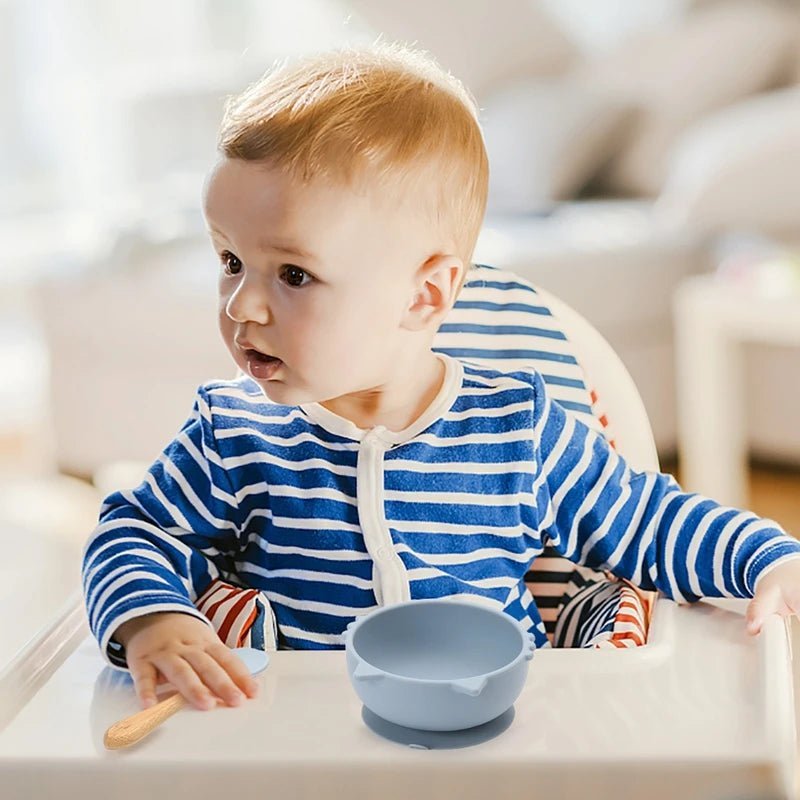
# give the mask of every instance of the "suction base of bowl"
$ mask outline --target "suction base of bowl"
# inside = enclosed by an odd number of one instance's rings
[[[452,731],[429,731],[406,727],[388,721],[369,710],[366,706],[362,706],[362,720],[376,734],[390,741],[415,749],[450,749],[467,747],[477,745],[494,738],[504,732],[511,724],[515,715],[513,706],[494,719],[480,725],[467,729]]]

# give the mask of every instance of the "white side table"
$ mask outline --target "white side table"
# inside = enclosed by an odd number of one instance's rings
[[[800,293],[772,296],[759,294],[751,287],[710,275],[689,277],[679,285],[674,302],[679,435],[678,443],[683,485],[686,489],[706,495],[724,504],[740,507],[747,505],[747,461],[740,345],[747,342],[757,342],[800,346]]]

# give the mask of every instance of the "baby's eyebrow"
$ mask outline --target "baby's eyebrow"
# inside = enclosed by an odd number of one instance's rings
[[[215,228],[209,226],[207,229],[209,235],[219,237],[224,239],[228,241],[226,236],[222,232]]]
[[[278,241],[273,241],[261,240],[258,247],[263,251],[272,250],[303,258],[314,261],[319,260],[312,253],[297,246],[289,243],[285,243]]]
[[[300,247],[287,242],[261,240],[258,244],[260,250],[265,251],[272,250],[303,258],[312,261],[320,261],[314,254]],[[207,230],[212,237],[216,236],[230,242],[230,240],[220,231],[212,226],[208,226]]]

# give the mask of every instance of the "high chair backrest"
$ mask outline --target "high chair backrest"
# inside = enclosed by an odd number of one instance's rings
[[[619,357],[596,329],[564,302],[513,273],[482,264],[472,266],[456,304],[439,328],[432,347],[461,359],[503,371],[538,371],[542,376],[550,396],[590,427],[603,434],[635,470],[658,470],[656,447],[646,412],[635,385]],[[610,579],[602,573],[576,566],[559,555],[552,547],[547,547],[525,574],[525,583],[534,598],[551,642],[562,643],[558,629],[568,617],[570,629],[580,628],[575,619],[585,620],[587,630],[597,623],[597,608],[610,605],[601,595]],[[636,604],[641,624],[634,633],[621,631],[612,615],[603,624],[603,633],[614,646],[629,646],[644,643],[651,597],[639,594],[618,600]],[[581,636],[564,639],[564,646],[583,646]]]

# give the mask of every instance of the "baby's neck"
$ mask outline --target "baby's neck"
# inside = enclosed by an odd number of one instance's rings
[[[442,386],[445,373],[445,364],[430,350],[425,360],[417,363],[413,373],[391,385],[382,386],[366,391],[344,396],[320,403],[327,410],[349,420],[361,429],[370,429],[379,425],[393,431],[401,431],[413,424],[433,402]]]

